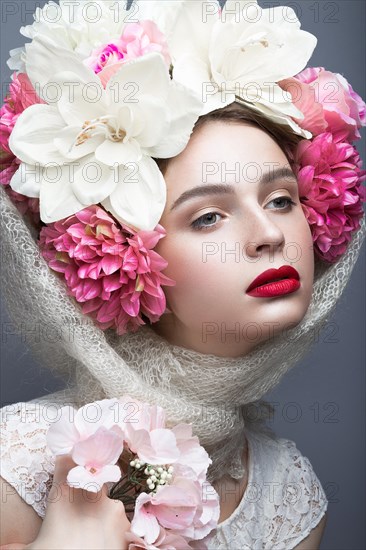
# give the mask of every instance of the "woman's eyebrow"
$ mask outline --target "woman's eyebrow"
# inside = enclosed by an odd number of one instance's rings
[[[177,207],[187,201],[194,198],[203,196],[224,194],[231,195],[235,194],[236,190],[234,186],[230,184],[207,184],[209,185],[198,186],[190,189],[181,194],[174,202],[170,209],[170,212]],[[291,180],[297,183],[297,178],[290,168],[276,168],[265,173],[260,179],[259,183],[264,185],[272,182],[278,179],[282,179]]]

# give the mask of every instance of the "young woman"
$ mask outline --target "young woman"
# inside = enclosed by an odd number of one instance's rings
[[[238,100],[199,116],[185,144],[176,155],[159,155],[157,146],[151,155],[164,177],[167,196],[159,220],[167,235],[157,240],[153,250],[168,262],[162,273],[176,283],[172,285],[162,277],[166,307],[158,317],[147,306],[138,320],[134,313],[123,335],[104,319],[103,332],[65,291],[65,281],[49,269],[59,267],[50,251],[53,241],[63,235],[64,226],[50,222],[52,236],[45,224],[38,231],[19,213],[3,190],[3,232],[14,251],[4,273],[8,283],[5,289],[10,315],[26,324],[37,321],[41,328],[41,338],[30,332],[28,341],[34,353],[54,370],[69,376],[68,389],[28,403],[19,403],[3,408],[2,487],[7,497],[3,509],[2,545],[9,548],[156,548],[152,546],[130,546],[126,535],[131,525],[122,505],[109,499],[105,489],[93,503],[81,489],[73,490],[64,482],[71,463],[69,457],[55,459],[46,447],[46,433],[56,408],[68,402],[78,406],[88,402],[127,393],[145,402],[161,404],[167,411],[171,422],[190,421],[213,462],[207,475],[220,497],[220,517],[217,529],[191,547],[206,543],[208,548],[248,548],[295,549],[318,548],[326,520],[327,500],[323,489],[307,458],[301,455],[294,442],[276,437],[263,424],[270,407],[259,399],[309,350],[314,332],[323,326],[341,295],[356,261],[365,233],[363,219],[346,247],[335,241],[331,252],[340,256],[331,263],[319,255],[309,208],[311,193],[301,194],[305,188],[298,147],[305,135]],[[21,141],[13,137],[12,150],[22,162],[32,164],[22,151]],[[97,209],[87,225],[89,237],[103,213]],[[43,231],[43,253],[40,257],[37,239]],[[93,244],[88,244],[79,259],[88,258]],[[45,328],[57,329],[58,338],[51,338]],[[109,213],[113,201],[100,200]],[[105,223],[116,224],[115,212]],[[17,289],[10,283],[15,279],[21,281]],[[353,216],[361,219],[360,211],[355,209]],[[93,136],[84,134],[82,144]],[[130,312],[136,297],[132,292]],[[117,141],[115,132],[109,141]],[[15,130],[20,132],[22,119]]]

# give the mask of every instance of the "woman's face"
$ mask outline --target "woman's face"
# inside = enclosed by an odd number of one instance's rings
[[[159,223],[166,229],[167,234],[154,249],[168,261],[168,267],[162,272],[176,281],[176,286],[163,287],[171,313],[166,313],[151,327],[171,343],[201,352],[226,357],[235,357],[245,355],[260,343],[296,325],[303,319],[311,299],[314,271],[313,243],[310,230],[299,200],[297,181],[293,174],[285,175],[284,169],[289,169],[287,158],[275,141],[261,129],[247,125],[220,121],[210,121],[196,130],[182,153],[170,160],[164,176],[167,184],[167,203]],[[283,265],[295,267],[300,277],[300,287],[293,292],[271,297],[254,297],[245,292],[256,276],[269,269],[277,269]],[[259,181],[265,176],[274,175],[276,168],[283,172],[278,178],[265,182]],[[207,185],[217,185],[217,192],[208,192]],[[184,193],[193,191],[195,195],[184,200]]]

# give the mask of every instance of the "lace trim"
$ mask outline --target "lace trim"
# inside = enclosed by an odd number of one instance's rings
[[[51,489],[55,460],[46,446],[46,434],[51,421],[54,410],[26,403],[18,403],[1,408],[1,424],[0,433],[1,437],[0,474],[17,492],[26,503],[33,507],[37,514],[43,519],[45,515],[46,505],[46,497]]]
[[[299,452],[294,442],[282,438],[274,441],[269,438],[261,441],[256,436],[248,434],[249,464],[249,474],[247,488],[239,505],[232,515],[219,525],[216,530],[204,539],[209,549],[224,550],[290,550],[296,547],[320,521],[327,509],[328,503],[325,493],[308,459]]]
[[[297,546],[319,522],[325,513],[328,503],[325,493],[308,459],[301,455],[294,442],[284,439],[274,440],[267,436],[248,433],[249,465],[248,485],[240,503],[231,516],[218,525],[217,529],[208,535],[204,540],[210,550],[264,550],[290,550]],[[0,474],[35,511],[43,519],[45,515],[46,505],[46,498],[51,487],[54,468],[54,458],[46,446],[45,439],[49,425],[55,417],[56,409],[33,403],[18,403],[1,409],[1,462]],[[197,541],[193,548],[199,548],[201,541]]]

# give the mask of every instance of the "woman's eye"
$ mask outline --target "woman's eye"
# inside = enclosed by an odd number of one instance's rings
[[[217,216],[224,217],[217,212],[210,212],[201,216],[191,224],[192,228],[198,230],[205,230],[210,228],[216,225],[216,220]],[[275,203],[275,210],[284,210],[291,206],[298,204],[293,201],[290,197],[284,196],[272,200],[267,204]]]
[[[214,225],[216,224],[210,222],[217,216],[223,217],[218,213],[216,212],[210,212],[203,215],[193,222],[192,223],[191,225],[194,229],[199,230],[203,230],[208,229]],[[203,223],[206,220],[208,220],[208,224]]]
[[[283,197],[279,197],[271,201],[268,204],[274,203],[280,206],[279,207],[274,209],[276,209],[281,210],[286,208],[291,205],[292,206],[297,204],[297,203],[293,201],[290,197],[284,196]],[[282,207],[279,205],[283,204],[285,205]]]

